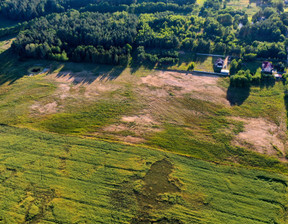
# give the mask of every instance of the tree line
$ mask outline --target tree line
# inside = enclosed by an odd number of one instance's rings
[[[140,53],[142,59],[153,62],[158,61],[162,58],[161,53],[154,53],[149,57],[151,49],[178,51],[180,50],[203,53],[211,53],[236,56],[248,60],[253,60],[257,58],[269,58],[284,60],[287,56],[286,49],[288,45],[287,33],[288,19],[288,13],[284,12],[282,8],[272,2],[265,3],[270,5],[264,9],[261,9],[252,16],[252,23],[248,21],[248,16],[245,11],[226,6],[228,1],[214,0],[205,0],[203,7],[195,6],[195,0],[186,1],[182,0],[118,0],[104,1],[84,0],[77,3],[72,0],[51,0],[50,4],[64,7],[60,10],[68,12],[54,13],[40,18],[36,18],[27,24],[22,29],[13,45],[13,49],[22,57],[36,57],[63,60],[86,61],[114,64],[125,64],[129,59],[130,55],[138,55],[137,50],[144,48],[145,54]],[[175,56],[168,56],[166,61],[173,63],[178,61]],[[42,4],[49,1],[32,0]],[[72,9],[68,10],[71,6],[80,8],[78,10]],[[0,30],[4,34],[9,33],[9,30]],[[19,31],[19,27],[11,30],[11,32]]]
[[[22,57],[42,58],[49,59],[82,61],[95,62],[109,64],[124,64],[128,59],[132,45],[137,34],[137,27],[138,21],[136,16],[126,13],[103,14],[99,13],[80,13],[75,10],[68,13],[58,14],[54,14],[36,19],[34,23],[28,25],[26,29],[20,33],[11,48],[18,53]]]
[[[129,12],[136,13],[148,12],[165,11],[170,10],[179,12],[183,10],[187,12],[191,12],[191,7],[197,0],[108,0],[110,1],[102,0],[34,0],[2,0],[0,3],[0,11],[2,15],[10,19],[23,21],[50,14],[55,12],[59,13],[64,12],[71,9],[81,9],[82,11],[107,12],[111,12],[127,10],[130,8]]]

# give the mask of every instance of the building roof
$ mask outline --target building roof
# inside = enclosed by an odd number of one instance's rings
[[[222,63],[224,63],[224,60],[222,58],[218,58],[215,62],[215,64]]]
[[[217,68],[222,68],[224,64],[224,60],[222,58],[218,58],[215,62],[215,66],[219,67]]]
[[[267,72],[272,72],[274,67],[273,66],[271,62],[265,61],[262,63],[262,71]]]

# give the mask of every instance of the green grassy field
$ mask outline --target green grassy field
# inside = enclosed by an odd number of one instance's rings
[[[145,223],[149,222],[172,223],[287,223],[287,178],[280,175],[253,170],[247,170],[230,166],[221,166],[210,163],[152,149],[71,137],[67,137],[5,126],[1,126],[0,152],[0,168],[1,174],[0,183],[0,217],[1,223],[78,223]]]
[[[288,172],[286,142],[287,103],[284,98],[284,87],[281,82],[269,83],[243,90],[229,87],[229,78],[224,78],[198,77],[183,73],[148,70],[142,66],[138,69],[87,64],[65,63],[37,60],[20,61],[5,49],[12,43],[4,39],[0,44],[4,53],[0,54],[0,192],[0,223],[174,223],[178,224],[187,223],[287,223],[287,176]],[[247,129],[245,120],[254,119],[272,127],[265,132],[270,139],[276,136],[278,141],[285,146],[280,150],[272,140],[268,144],[274,151],[269,154],[256,152],[253,145],[246,143],[240,146],[235,144],[236,138]],[[179,65],[170,69],[186,69],[191,60],[195,61],[197,70],[213,70],[213,57],[196,57],[192,54],[181,57]],[[50,69],[49,73],[29,76],[29,69],[36,66]],[[259,62],[246,65],[251,70],[259,68]],[[140,143],[128,141],[127,138],[141,139]],[[197,88],[189,89],[194,84]]]
[[[228,79],[220,79],[217,85],[226,90],[230,101],[237,105],[231,106],[216,102],[212,102],[195,98],[193,91],[182,95],[175,95],[180,87],[174,89],[167,90],[167,96],[158,98],[161,109],[149,112],[156,120],[156,124],[146,132],[135,132],[133,128],[139,124],[133,122],[121,122],[122,116],[137,115],[149,107],[149,102],[144,92],[153,90],[151,86],[143,92],[143,85],[134,85],[144,76],[150,75],[154,71],[140,70],[141,75],[133,74],[128,70],[119,69],[119,76],[113,81],[97,81],[90,94],[97,92],[95,96],[87,97],[87,91],[93,84],[82,84],[64,81],[60,78],[51,78],[51,75],[42,74],[31,77],[23,76],[31,66],[40,63],[47,68],[50,61],[36,61],[19,62],[15,69],[13,59],[10,65],[13,71],[2,70],[2,77],[8,79],[0,88],[0,119],[2,124],[10,125],[63,134],[78,136],[88,136],[117,141],[128,136],[144,138],[144,144],[165,150],[191,156],[200,159],[227,164],[239,164],[246,167],[251,167],[284,173],[288,173],[288,168],[286,164],[279,161],[277,157],[265,156],[234,145],[233,142],[236,136],[244,130],[244,122],[233,119],[234,117],[245,118],[262,118],[280,127],[286,120],[286,109],[284,99],[284,88],[282,83],[277,83],[273,86],[265,86],[253,87],[248,90],[230,89]],[[85,82],[89,77],[95,79],[100,72],[109,73],[112,67],[68,63],[63,65],[55,63],[49,66],[54,68],[52,72],[57,73],[60,68],[64,71],[73,71],[75,75],[87,65],[93,74],[80,78]],[[120,126],[120,131],[104,131],[111,125]],[[60,93],[60,85],[64,85],[68,90]],[[285,157],[287,151],[283,151],[279,156],[281,158]],[[106,90],[100,93],[100,87]],[[280,140],[285,142],[285,135]],[[160,129],[155,133],[153,129]]]

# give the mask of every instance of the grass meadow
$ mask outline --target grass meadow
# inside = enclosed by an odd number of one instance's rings
[[[1,125],[0,130],[1,134],[0,145],[0,169],[1,173],[0,184],[0,222],[7,223],[130,223],[132,219],[136,223],[156,222],[177,223],[281,223],[287,223],[287,177],[267,172],[239,168],[231,166],[222,166],[166,152],[144,148],[75,137],[68,137]],[[165,175],[178,191],[173,191],[149,182],[148,174],[160,180]],[[164,160],[172,164],[171,171],[165,173],[165,169],[152,169],[154,163]],[[151,186],[160,193],[154,201],[152,197],[153,189],[147,197],[145,185]],[[140,205],[137,200],[146,195],[146,207]]]

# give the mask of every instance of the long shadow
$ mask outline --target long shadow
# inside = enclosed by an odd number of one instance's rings
[[[16,58],[13,54],[11,50],[7,50],[0,54],[0,85],[1,85],[8,82],[10,84],[21,78],[27,74],[22,73],[21,71],[16,69],[18,60]]]
[[[230,103],[231,106],[238,106],[242,105],[249,96],[250,94],[250,87],[242,88],[236,87],[232,87],[230,85],[227,91],[227,99]]]
[[[142,62],[139,62],[134,56],[130,65],[131,70],[131,74],[133,74],[137,72],[141,67],[143,68],[153,70],[151,69],[155,68],[156,63],[150,63],[146,61]]]
[[[207,59],[209,56],[203,55],[197,55],[196,53],[193,57],[193,61],[195,61],[197,63],[204,63]]]
[[[284,98],[286,113],[288,117],[288,91],[285,91]],[[286,125],[288,129],[288,124],[286,120]]]
[[[97,79],[100,81],[110,81],[116,79],[123,71],[127,67],[123,66],[118,66],[98,65],[90,63],[81,63],[65,62],[65,63],[53,61],[46,60],[28,59],[19,59],[10,49],[0,54],[0,85],[7,83],[10,85],[16,81],[24,76],[29,74],[28,69],[36,65],[49,69],[49,73],[57,73],[56,77],[67,77],[71,80],[73,84],[77,84],[82,83],[90,84]]]
[[[262,89],[266,88],[267,89],[274,87],[274,86],[276,82],[274,78],[268,77],[264,77],[263,79],[262,77],[260,84],[260,88]]]
[[[164,64],[160,65],[155,63],[150,63],[146,61],[142,62],[137,61],[135,52],[133,55],[132,53],[132,58],[133,58],[130,65],[132,74],[136,73],[140,68],[140,67],[151,70],[155,68],[158,69],[167,69],[172,66],[176,65],[179,66],[184,63],[189,63],[192,61],[196,62],[201,64],[206,61],[209,56],[203,55],[197,55],[193,53],[185,52],[180,51],[179,54],[179,61],[174,63],[175,64]],[[156,53],[154,52],[156,54],[157,54],[157,50]]]
[[[124,66],[97,65],[93,64],[85,63],[76,63],[71,62],[62,64],[58,64],[58,68],[52,68],[50,69],[50,73],[56,73],[52,71],[58,71],[56,75],[57,78],[66,78],[72,82],[74,84],[90,84],[97,80],[104,82],[114,80],[121,75],[121,74],[126,67]]]
[[[249,96],[250,94],[250,87],[242,88],[229,86],[228,90],[227,91],[227,99],[230,103],[231,106],[238,106],[242,105]],[[261,90],[262,89],[266,88],[267,89],[272,88],[275,84],[276,80],[270,77],[264,77],[263,79],[262,77],[260,84],[253,86],[259,86]]]

